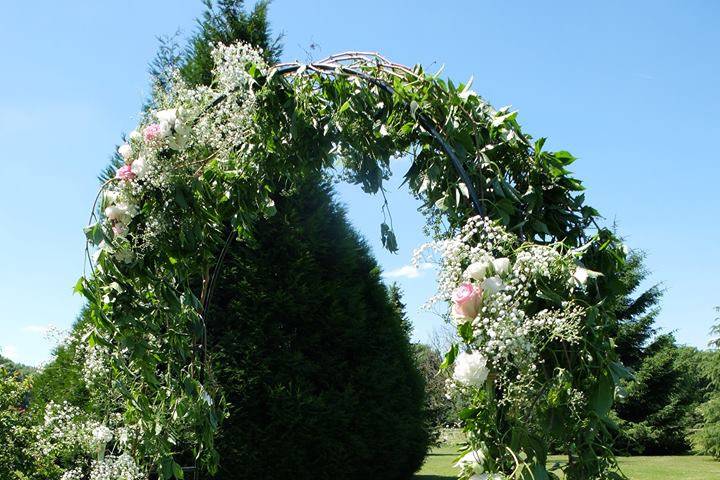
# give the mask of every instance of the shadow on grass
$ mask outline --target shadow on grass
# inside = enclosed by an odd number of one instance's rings
[[[413,480],[457,480],[457,476],[452,475],[434,474],[416,474],[413,476]],[[454,453],[431,453],[427,455],[426,460],[430,460],[432,457],[436,457],[440,458],[444,457],[448,457],[447,463],[450,463],[450,459],[456,456]]]

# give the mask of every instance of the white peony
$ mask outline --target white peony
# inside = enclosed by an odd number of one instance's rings
[[[484,384],[488,376],[489,371],[487,367],[487,359],[479,352],[474,352],[470,354],[462,352],[455,358],[455,368],[453,374],[453,379],[457,382],[464,385],[478,387]]]
[[[484,280],[491,263],[491,262],[485,260],[481,260],[473,263],[466,268],[465,272],[465,277],[470,278],[480,281]]]
[[[123,159],[127,160],[131,157],[132,153],[132,148],[129,144],[125,143],[118,148],[118,152]]]
[[[482,283],[480,288],[489,295],[493,295],[503,290],[504,286],[503,282],[499,276],[487,277]]]
[[[502,275],[508,272],[510,268],[510,259],[503,257],[501,258],[494,259],[492,263],[496,274],[498,275]]]

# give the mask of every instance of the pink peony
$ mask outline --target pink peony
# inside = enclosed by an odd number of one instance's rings
[[[474,319],[477,315],[479,310],[482,297],[482,289],[479,288],[470,283],[463,283],[454,290],[452,294],[453,308],[453,315],[458,318]]]
[[[154,123],[147,126],[143,131],[145,140],[148,142],[150,142],[160,138],[163,130],[160,124]]]
[[[131,180],[136,177],[135,173],[133,173],[130,165],[124,165],[118,169],[116,173],[116,177],[122,180]]]

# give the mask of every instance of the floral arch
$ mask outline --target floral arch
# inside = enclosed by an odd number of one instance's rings
[[[444,367],[454,369],[450,392],[467,404],[461,415],[468,435],[468,450],[459,462],[461,478],[556,478],[545,466],[550,447],[566,452],[569,461],[562,467],[568,478],[613,478],[616,465],[610,449],[611,423],[607,417],[617,383],[626,373],[616,361],[612,341],[615,276],[624,259],[623,245],[612,233],[595,225],[596,211],[584,204],[581,185],[565,168],[575,159],[568,153],[543,151],[544,138],[531,142],[509,109],[495,110],[465,85],[458,86],[415,68],[398,65],[375,53],[344,53],[319,62],[267,65],[259,52],[243,44],[216,47],[213,85],[189,88],[176,76],[169,86],[157,88],[156,101],[118,151],[125,163],[100,189],[87,229],[89,271],[75,287],[89,300],[91,325],[87,332],[88,348],[99,358],[86,381],[111,383],[107,416],[116,415],[125,436],[100,435],[92,451],[119,464],[121,457],[136,479],[152,471],[163,478],[184,477],[176,453],[179,445],[190,445],[199,470],[212,471],[218,461],[212,442],[223,410],[214,384],[205,374],[205,315],[222,260],[231,242],[252,239],[254,220],[275,214],[273,196],[291,190],[298,178],[334,168],[344,180],[359,184],[368,194],[382,191],[392,156],[410,154],[414,161],[405,178],[413,194],[420,199],[436,241],[418,250],[418,257],[431,258],[440,264],[438,302],[446,302],[462,342],[448,353]],[[382,242],[390,251],[397,249],[392,225],[381,223]]]

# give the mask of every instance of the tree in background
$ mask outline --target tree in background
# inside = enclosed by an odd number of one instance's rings
[[[213,358],[213,373],[224,390],[229,407],[229,418],[224,422],[218,442],[221,464],[217,478],[234,479],[240,470],[249,478],[321,478],[394,479],[409,478],[421,465],[429,444],[422,377],[415,366],[407,323],[389,298],[378,268],[366,245],[350,227],[343,212],[332,200],[330,187],[311,179],[293,195],[276,197],[277,214],[258,225],[255,245],[232,247],[220,276],[208,317],[209,351]]]
[[[1,356],[0,354],[0,368],[4,368],[9,373],[19,372],[22,376],[26,376],[31,374],[37,370],[33,367],[14,362],[8,358]]]
[[[5,479],[17,478],[15,473],[28,471],[31,460],[25,453],[29,443],[33,440],[27,435],[29,422],[28,415],[26,411],[28,398],[30,390],[30,380],[15,368],[10,369],[5,365],[0,365],[0,443],[2,447],[0,451],[0,478]],[[7,364],[13,363],[1,356],[0,362]]]
[[[716,337],[710,343],[713,350],[706,354],[702,365],[704,373],[709,377],[711,390],[707,402],[701,405],[698,410],[701,416],[700,426],[692,437],[694,447],[700,452],[711,455],[720,461],[720,317],[710,333]],[[716,309],[720,313],[720,306]]]
[[[633,295],[647,276],[647,271],[643,265],[644,257],[635,251],[628,258],[627,268],[623,280],[628,292],[618,307],[618,329],[616,340],[618,353],[624,365],[634,372],[634,378],[625,383],[625,396],[616,404],[615,413],[619,428],[619,436],[616,442],[616,449],[623,454],[648,454],[653,455],[686,453],[690,450],[689,433],[697,421],[696,407],[702,401],[705,378],[695,374],[695,368],[691,368],[700,353],[694,348],[678,346],[672,334],[658,334],[654,326],[663,292],[656,284],[635,297]]]
[[[457,420],[456,410],[452,401],[446,397],[446,381],[450,376],[450,371],[440,369],[446,349],[440,349],[421,343],[413,343],[415,361],[424,379],[425,389],[425,402],[426,420],[432,433],[432,439],[435,444],[440,437],[440,429]],[[394,282],[388,289],[391,302],[402,319],[409,338],[412,332],[412,325],[407,316],[405,303],[403,302],[401,288]]]
[[[53,359],[34,375],[31,402],[31,410],[40,420],[44,413],[45,406],[51,401],[59,402],[66,401],[83,409],[88,408],[90,397],[87,387],[82,377],[82,362],[78,348],[78,338],[71,338],[57,345],[53,352]],[[81,331],[85,323],[86,310],[84,308],[70,331],[77,332]]]

